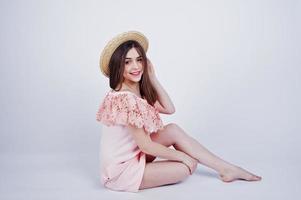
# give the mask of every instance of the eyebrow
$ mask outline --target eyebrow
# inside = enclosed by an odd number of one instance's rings
[[[142,58],[142,56],[138,56],[140,57],[136,57],[138,58]],[[127,59],[133,59],[131,58],[124,58]]]

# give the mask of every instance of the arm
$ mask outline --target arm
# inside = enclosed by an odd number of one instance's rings
[[[143,128],[137,128],[134,126],[130,125],[126,127],[130,133],[131,133],[138,146],[142,152],[155,156],[163,158],[170,160],[178,161],[182,162],[183,160],[184,153],[180,151],[174,149],[168,148],[165,146],[158,143],[152,141],[149,134],[146,133]]]
[[[142,152],[158,157],[164,158],[169,160],[178,161],[179,161],[186,165],[189,170],[190,174],[192,174],[195,170],[197,166],[198,162],[198,161],[183,152],[173,149],[171,149],[165,146],[158,143],[152,141],[149,134],[146,133],[143,128],[137,128],[134,126],[130,125],[126,127],[130,133],[131,133],[138,146]]]
[[[169,96],[156,77],[154,72],[154,68],[150,60],[148,58],[148,65],[149,75],[152,83],[156,90],[158,94],[158,101],[156,101],[154,105],[158,110],[161,113],[168,114],[172,114],[175,112],[175,108]]]

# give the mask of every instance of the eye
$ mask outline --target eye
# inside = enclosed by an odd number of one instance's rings
[[[125,61],[125,64],[129,64],[130,61]]]
[[[140,62],[144,59],[140,58],[136,60],[140,61],[138,62]]]

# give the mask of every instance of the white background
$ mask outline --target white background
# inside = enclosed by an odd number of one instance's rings
[[[58,1],[16,1],[1,0],[0,5],[0,71],[1,104],[0,145],[0,199],[110,199],[127,198],[131,199],[170,198],[236,199],[240,198],[261,199],[296,199],[300,193],[296,190],[300,184],[300,121],[301,103],[300,86],[301,42],[300,38],[301,2],[297,0],[203,1],[135,1],[131,0],[123,1]],[[108,79],[101,74],[98,64],[100,52],[106,43],[115,35],[128,30],[138,30],[148,37],[150,43],[147,55],[154,65],[157,76],[176,106],[176,113],[172,115],[161,115],[165,124],[174,122],[219,156],[262,176],[263,181],[250,183],[238,181],[230,184],[221,183],[214,171],[199,165],[198,172],[182,183],[170,186],[146,190],[136,194],[112,192],[102,188],[99,182],[98,165],[98,154],[101,126],[96,120],[96,114],[99,104],[109,89]]]

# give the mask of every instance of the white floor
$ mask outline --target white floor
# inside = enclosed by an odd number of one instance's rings
[[[85,200],[116,199],[198,199],[209,200],[216,199],[253,199],[300,199],[300,166],[299,162],[283,162],[278,160],[274,163],[272,159],[264,162],[258,162],[248,159],[249,165],[247,166],[264,177],[261,182],[252,182],[238,181],[231,183],[225,183],[219,180],[217,174],[209,168],[199,165],[196,173],[181,183],[156,188],[148,189],[135,193],[118,192],[112,191],[102,188],[99,182],[97,154],[91,156],[83,155],[46,155],[42,154],[38,155],[28,155],[2,154],[0,157],[0,168],[1,172],[0,185],[0,200],[7,200],[17,199],[24,200],[60,199],[64,200],[79,199]]]

